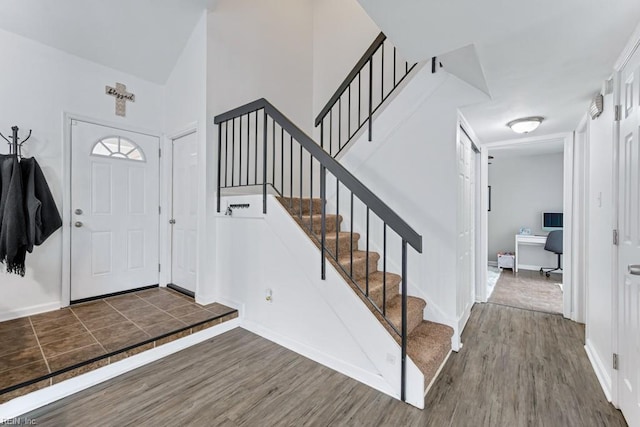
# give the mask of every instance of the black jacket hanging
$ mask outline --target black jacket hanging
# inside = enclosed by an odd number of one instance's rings
[[[0,261],[6,265],[7,272],[25,276],[25,259],[28,240],[26,225],[25,211],[23,205],[23,196],[22,175],[19,162],[16,156],[10,156],[2,155],[0,159],[0,175],[2,192],[0,196],[0,209],[2,213],[0,219]]]
[[[35,158],[25,158],[20,161],[20,168],[22,172],[23,194],[23,199],[25,215],[27,236],[27,251],[32,252],[34,245],[40,245],[54,232],[63,224],[50,190],[43,173]]]
[[[63,224],[47,183],[40,167],[34,158],[26,158],[19,162],[16,155],[0,155],[0,261],[6,265],[7,272],[24,276],[26,252],[32,252],[34,245],[40,245]]]

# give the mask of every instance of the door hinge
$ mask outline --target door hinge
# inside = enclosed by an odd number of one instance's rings
[[[161,214],[161,206],[159,206],[159,214]]]
[[[614,120],[616,121],[620,121],[622,118],[622,106],[620,105],[616,105],[614,109],[614,113],[615,117]]]
[[[613,244],[617,246],[619,243],[618,230],[614,229],[613,232]]]
[[[160,147],[159,149],[159,157],[161,157],[161,156],[162,151]]]
[[[161,264],[158,264],[158,272],[161,272]]]
[[[614,370],[618,370],[619,368],[619,359],[618,354],[614,353],[613,356],[613,368]]]

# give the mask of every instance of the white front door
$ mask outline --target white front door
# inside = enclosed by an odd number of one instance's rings
[[[640,125],[640,52],[637,52],[622,72],[621,79],[622,99],[622,114],[620,127],[619,166],[619,194],[618,198],[619,214],[619,289],[620,297],[619,302],[620,312],[619,335],[619,378],[618,382],[619,406],[630,425],[640,424],[640,205],[640,141],[639,137]]]
[[[172,189],[171,250],[171,282],[175,285],[195,293],[196,281],[197,214],[197,179],[198,157],[198,142],[197,133],[194,132],[173,140],[172,149],[172,162],[173,166]]]
[[[75,120],[71,127],[71,293],[71,301],[119,292],[159,283],[159,252],[158,248],[159,222],[159,138]]]
[[[457,145],[458,177],[457,194],[458,198],[457,221],[457,229],[458,233],[457,242],[457,311],[458,317],[466,312],[474,301],[475,283],[475,178],[475,154],[471,141],[461,128],[459,141]]]

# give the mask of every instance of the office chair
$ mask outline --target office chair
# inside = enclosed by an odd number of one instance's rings
[[[558,260],[556,268],[544,268],[544,267],[539,270],[540,274],[545,273],[546,277],[550,277],[550,273],[558,270],[562,270],[561,263],[561,256],[563,253],[563,230],[554,230],[548,234],[544,249],[551,252],[555,253],[557,256],[557,260]]]

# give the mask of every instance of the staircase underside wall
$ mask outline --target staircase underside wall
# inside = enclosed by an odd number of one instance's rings
[[[332,266],[328,262],[326,280],[320,280],[320,252],[305,233],[275,199],[269,195],[267,215],[261,215],[262,196],[231,196],[222,198],[222,212],[228,203],[250,203],[250,209],[235,210],[232,216],[221,215],[217,219],[217,257],[216,294],[221,301],[228,301],[240,307],[243,314],[243,326],[262,336],[392,396],[398,398],[400,394],[400,371],[401,355],[399,346]],[[418,407],[423,408],[424,376],[409,359],[407,366],[408,372],[407,402]],[[269,289],[272,302],[266,300]]]

